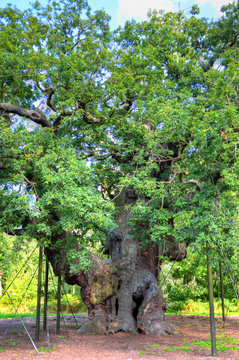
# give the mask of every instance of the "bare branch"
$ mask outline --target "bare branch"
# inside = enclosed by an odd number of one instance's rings
[[[57,87],[64,87],[62,88],[66,89],[66,86],[62,83],[58,82],[56,86],[52,86],[52,87],[45,88],[38,82],[37,81],[37,86],[43,93],[47,93],[47,104],[55,113],[58,109],[59,110],[52,102],[52,98],[57,89]]]
[[[99,124],[104,122],[105,120],[106,119],[102,116],[101,116],[98,118],[97,118],[91,114],[86,110],[86,103],[82,102],[80,102],[78,103],[79,109],[83,110],[83,120],[88,124]]]
[[[8,103],[0,103],[0,113],[2,110],[3,115],[7,113],[8,114],[10,113],[19,115],[20,116],[25,117],[42,126],[43,127],[47,127],[51,128],[52,124],[50,123],[42,112],[38,110],[30,110],[14,104]]]
[[[201,192],[201,186],[198,180],[194,179],[184,180],[183,178],[183,174],[182,172],[177,175],[179,175],[179,179],[181,183],[189,183],[194,184]]]
[[[57,130],[60,124],[62,119],[66,116],[71,116],[73,115],[75,110],[70,111],[62,110],[59,116],[58,115],[53,124],[55,130]]]
[[[94,124],[99,124],[104,122],[105,120],[103,116],[101,116],[98,118],[97,118],[86,111],[83,115],[83,119],[86,123],[91,124],[96,123]]]
[[[227,48],[225,47],[227,46],[232,47],[236,42],[239,36],[239,33],[236,33],[232,41],[230,42],[232,43],[228,43],[224,44],[223,49]]]
[[[0,154],[0,159],[11,158],[16,159],[19,157],[17,155],[9,154]]]
[[[199,59],[199,63],[203,70],[206,72],[212,68],[214,64],[217,59],[216,56],[211,56],[213,57],[209,60],[208,64],[205,64],[204,60],[202,55],[200,54],[198,61]]]
[[[163,184],[171,184],[175,179],[177,175],[177,174],[176,170],[172,178],[168,181],[163,181]]]
[[[53,104],[51,100],[52,100],[52,97],[56,90],[56,87],[52,87],[48,92],[47,99],[47,104],[55,113],[57,110],[57,109]]]

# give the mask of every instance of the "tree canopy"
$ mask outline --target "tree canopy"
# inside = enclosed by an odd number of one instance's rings
[[[230,252],[236,241],[238,212],[238,145],[239,141],[238,98],[239,82],[238,63],[239,11],[238,2],[222,7],[223,15],[219,20],[201,19],[195,6],[188,17],[181,12],[169,13],[150,11],[148,20],[140,23],[133,20],[111,33],[109,26],[109,16],[102,11],[92,13],[86,0],[66,0],[61,2],[51,1],[45,8],[37,1],[30,10],[22,11],[10,6],[0,10],[0,85],[1,143],[0,166],[1,228],[3,232],[17,233],[20,227],[25,235],[37,238],[43,245],[48,245],[53,234],[58,234],[58,242],[64,243],[70,262],[74,262],[74,241],[80,242],[83,269],[88,266],[86,248],[103,240],[114,227],[114,200],[124,187],[133,187],[138,195],[137,205],[133,205],[131,223],[133,235],[145,245],[149,242],[164,243],[172,236],[179,242],[201,244],[207,241]]]

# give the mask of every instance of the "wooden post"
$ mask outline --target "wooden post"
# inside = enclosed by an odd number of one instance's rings
[[[59,335],[60,333],[60,322],[61,306],[61,277],[59,274],[58,279],[57,296],[57,319],[56,330],[56,334]]]
[[[37,297],[37,301],[36,320],[36,330],[35,337],[36,341],[39,341],[40,329],[40,310],[41,292],[41,288],[42,270],[42,266],[43,250],[41,246],[39,249],[39,256],[38,275],[38,284]]]
[[[211,346],[212,356],[216,356],[216,338],[215,325],[214,308],[213,289],[213,284],[212,271],[210,262],[209,257],[209,245],[210,244],[206,243],[207,267],[208,283],[209,300],[210,314],[210,322],[211,342]]]
[[[219,268],[220,284],[221,299],[222,307],[222,318],[224,324],[225,321],[225,313],[224,296],[224,291],[223,280],[222,265],[220,259],[219,261]]]
[[[44,294],[44,311],[43,326],[43,330],[47,331],[47,311],[48,295],[48,291],[49,273],[49,262],[47,258],[46,259],[45,277]]]

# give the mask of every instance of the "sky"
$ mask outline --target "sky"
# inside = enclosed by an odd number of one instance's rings
[[[187,15],[194,4],[198,5],[200,9],[200,15],[211,19],[220,17],[221,13],[220,12],[221,6],[231,2],[234,0],[87,0],[92,10],[99,10],[104,9],[111,17],[111,25],[112,29],[124,24],[126,20],[133,18],[137,20],[145,20],[147,17],[147,10],[152,9],[170,11],[178,11],[178,9],[182,10]],[[0,0],[0,7],[5,7],[9,3],[15,5],[22,10],[28,8],[31,2],[34,3],[34,0]],[[37,0],[43,5],[47,4],[48,0]]]

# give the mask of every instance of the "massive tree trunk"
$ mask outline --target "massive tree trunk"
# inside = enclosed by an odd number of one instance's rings
[[[89,320],[80,330],[81,333],[113,333],[118,331],[133,332],[138,326],[138,330],[146,334],[165,334],[173,332],[173,328],[165,318],[166,304],[162,292],[159,288],[157,283],[160,268],[159,259],[159,247],[155,244],[150,244],[147,249],[142,250],[137,242],[133,240],[129,230],[130,209],[126,206],[135,202],[137,198],[133,189],[128,188],[122,191],[117,200],[118,214],[116,220],[118,224],[118,228],[109,235],[109,241],[106,245],[106,250],[112,258],[108,261],[104,261],[94,254],[90,253],[92,264],[90,270],[86,272],[80,271],[75,275],[71,275],[69,271],[69,267],[65,266],[64,270],[67,283],[81,285],[81,290],[82,298],[88,308]],[[46,253],[52,265],[56,276],[60,271],[60,259],[63,255],[59,256],[60,250],[56,250],[46,249]],[[185,248],[181,248],[176,244],[172,240],[168,250],[175,259],[177,252],[177,260],[182,260],[185,255]]]
[[[137,326],[141,332],[152,334],[158,333],[163,334],[172,332],[172,328],[165,318],[166,304],[162,292],[158,287],[157,283],[158,269],[158,247],[154,245],[149,245],[147,250],[140,249],[139,244],[132,239],[129,226],[130,210],[127,205],[135,203],[137,197],[133,189],[128,188],[122,191],[117,198],[118,213],[117,218],[118,227],[110,236],[110,250],[112,265],[116,267],[120,285],[115,298],[115,315],[113,320],[109,326],[108,331],[113,332],[121,330],[128,332],[132,332]]]

